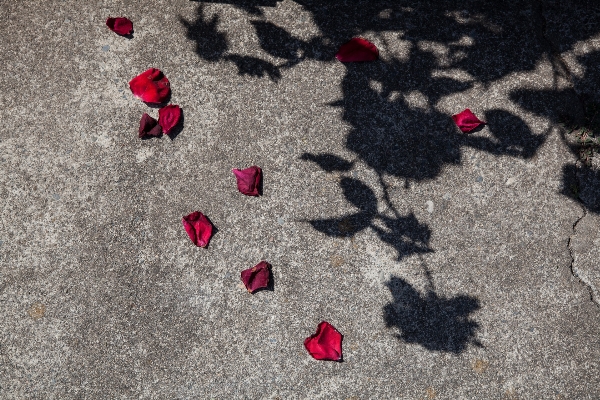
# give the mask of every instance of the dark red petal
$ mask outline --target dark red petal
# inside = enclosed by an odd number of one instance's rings
[[[318,326],[315,334],[305,339],[304,344],[305,347],[312,357],[318,360],[342,361],[342,350],[341,345],[343,337],[339,331],[326,321],[322,321]]]
[[[249,292],[252,293],[259,289],[268,287],[269,280],[270,274],[270,264],[265,261],[261,261],[261,262],[252,268],[241,271],[241,279],[244,284]]]
[[[352,38],[352,39],[340,47],[336,55],[337,59],[342,62],[352,62],[373,61],[378,59],[378,50],[374,44],[362,38]]]
[[[159,110],[159,118],[158,122],[162,128],[165,134],[169,134],[170,130],[177,125],[180,119],[181,114],[181,110],[179,106],[170,104],[164,107]]]
[[[260,183],[262,176],[262,170],[257,166],[252,166],[243,170],[236,169],[232,169],[232,171],[236,177],[237,181],[238,190],[242,193],[249,196],[258,196]]]
[[[120,35],[128,35],[132,34],[133,30],[133,23],[129,19],[121,17],[116,18],[107,18],[106,24],[112,31]]]
[[[152,136],[159,136],[163,133],[160,125],[158,125],[157,121],[146,113],[144,113],[140,121],[139,133],[139,137],[141,138],[147,135]]]
[[[201,212],[195,211],[188,215],[183,217],[182,220],[183,225],[188,235],[194,244],[200,247],[205,247],[207,246],[212,234],[213,227],[210,221]]]
[[[135,77],[129,82],[130,88],[134,96],[138,97],[143,101],[149,103],[164,103],[170,94],[170,85],[168,79],[159,69],[151,68]]]
[[[465,110],[458,114],[452,116],[452,118],[456,124],[462,132],[469,132],[473,130],[482,124],[486,123],[477,118],[469,109],[465,109]]]

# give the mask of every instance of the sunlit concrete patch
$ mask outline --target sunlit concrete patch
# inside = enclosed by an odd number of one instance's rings
[[[139,164],[145,161],[149,158],[154,154],[154,150],[149,147],[145,147],[147,148],[142,148],[136,152],[136,160]]]

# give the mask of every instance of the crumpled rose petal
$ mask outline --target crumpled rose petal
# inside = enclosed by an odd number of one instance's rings
[[[132,34],[133,30],[133,23],[129,19],[121,17],[115,18],[111,17],[107,19],[106,24],[112,31],[120,35],[128,35]]]
[[[169,134],[172,128],[174,128],[179,122],[181,114],[181,110],[179,106],[171,104],[159,109],[159,118],[158,122],[162,128],[165,134]]]
[[[164,103],[170,94],[170,83],[166,76],[159,70],[154,68],[151,68],[135,77],[129,82],[130,89],[135,96],[148,103]]]
[[[157,121],[146,113],[144,113],[140,121],[139,134],[140,139],[145,136],[153,136],[157,137],[162,134],[162,130],[160,125],[158,125]]]
[[[236,177],[237,181],[238,190],[243,194],[250,196],[258,196],[260,183],[262,176],[262,170],[257,166],[252,166],[248,168],[243,170],[236,169],[232,169],[232,171]]]
[[[478,119],[469,109],[465,109],[465,110],[458,114],[452,116],[452,118],[461,131],[465,133],[471,131],[475,129],[482,124],[485,124],[485,122]]]
[[[183,225],[188,235],[194,244],[199,247],[205,247],[207,246],[212,234],[213,226],[206,216],[200,212],[196,211],[188,215],[183,217],[182,220]]]
[[[252,293],[259,289],[268,287],[270,274],[270,264],[265,261],[261,261],[261,262],[252,268],[241,271],[241,279],[244,284],[249,292]]]
[[[340,47],[336,55],[337,59],[342,62],[354,62],[373,61],[378,59],[378,49],[374,44],[363,38],[352,38],[352,39]]]
[[[342,350],[341,345],[343,337],[339,331],[326,321],[322,321],[318,326],[315,334],[305,339],[304,346],[312,357],[318,360],[342,361]]]

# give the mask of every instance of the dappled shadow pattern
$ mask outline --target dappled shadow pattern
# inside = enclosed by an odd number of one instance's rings
[[[471,85],[446,79],[423,79],[422,88],[420,83],[411,89],[405,81],[404,76],[418,76],[426,65],[435,64],[428,54],[425,62],[410,66],[393,59],[390,63],[382,61],[368,65],[349,65],[342,84],[344,99],[332,105],[343,108],[343,118],[353,126],[346,139],[346,147],[353,152],[378,173],[391,175],[414,181],[421,181],[436,178],[446,164],[457,165],[461,163],[461,147],[469,147],[499,155],[507,155],[525,158],[532,157],[546,139],[546,135],[535,135],[521,118],[502,110],[490,110],[485,116],[491,118],[489,128],[493,137],[460,134],[453,124],[450,116],[435,111],[430,105],[435,103],[445,95],[467,89]],[[423,107],[415,107],[407,100],[399,96],[391,98],[393,93],[416,92],[425,100]],[[378,82],[380,89],[374,88],[372,82]]]
[[[600,159],[600,104],[596,103],[590,96],[584,94],[578,96],[574,90],[570,89],[562,90],[519,90],[512,93],[512,98],[523,108],[549,119],[559,126],[564,142],[577,158],[577,162],[566,164],[563,168],[562,185],[561,194],[579,200],[584,207],[591,212],[600,213],[600,163],[592,161]]]
[[[557,76],[566,76],[559,58],[548,56],[553,52],[552,45],[545,36],[544,3],[540,2],[462,0],[429,2],[385,0],[295,0],[319,32],[306,39],[293,34],[292,30],[267,20],[263,9],[281,5],[277,0],[212,0],[200,3],[196,22],[182,21],[189,38],[196,41],[198,56],[207,61],[232,62],[240,75],[279,81],[285,78],[285,72],[306,60],[330,62],[341,44],[356,36],[367,35],[377,38],[383,58],[373,63],[347,63],[341,84],[342,97],[328,106],[341,108],[343,120],[351,126],[343,144],[356,156],[351,161],[330,153],[301,155],[302,160],[316,163],[326,172],[349,173],[357,162],[365,163],[377,174],[384,196],[379,199],[365,182],[342,176],[341,189],[350,206],[359,209],[328,218],[309,221],[315,229],[330,236],[349,237],[368,228],[397,250],[398,258],[429,251],[430,229],[419,222],[411,212],[398,212],[389,196],[385,181],[386,175],[404,179],[405,186],[437,178],[445,167],[462,163],[463,149],[470,148],[496,155],[531,159],[545,142],[550,131],[535,134],[522,118],[508,111],[510,107],[488,110],[482,116],[488,123],[481,131],[469,135],[460,133],[451,120],[451,115],[472,104],[458,104],[451,112],[441,110],[440,101],[478,86],[486,86],[517,72],[531,72],[543,61],[550,59]],[[224,3],[247,12],[264,57],[239,53],[218,26],[218,15],[206,15],[203,3]],[[577,40],[588,38],[600,30],[587,27],[586,34],[561,37],[567,49]],[[385,215],[376,211],[381,202],[389,212]],[[515,95],[514,103],[519,104],[521,96]]]
[[[402,278],[393,276],[386,284],[393,296],[393,302],[386,305],[383,310],[385,320],[387,327],[396,327],[400,332],[396,337],[408,343],[416,343],[431,351],[449,352],[457,354],[463,352],[469,343],[481,347],[482,345],[474,338],[479,325],[474,320],[470,319],[469,315],[480,308],[479,302],[476,298],[463,295],[447,298],[440,296],[432,289],[423,294],[418,291]]]
[[[229,47],[226,35],[222,32],[218,31],[219,15],[215,14],[208,18],[204,13],[205,6],[201,3],[197,10],[197,18],[193,23],[180,17],[180,21],[187,31],[187,37],[196,42],[196,53],[203,59],[210,62],[219,61],[228,61],[233,62],[237,67],[239,75],[247,75],[253,77],[259,77],[267,76],[274,81],[281,79],[281,73],[279,67],[259,58],[245,55],[233,54],[227,54]],[[238,6],[243,5],[244,10],[254,13],[258,10],[251,0],[247,2],[235,2]],[[265,5],[275,4],[275,1],[271,2],[267,1]]]

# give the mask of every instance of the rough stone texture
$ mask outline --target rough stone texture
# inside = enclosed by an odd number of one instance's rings
[[[210,2],[49,0],[43,3],[3,1],[0,10],[0,118],[3,128],[0,138],[0,393],[2,399],[205,398],[487,398],[598,398],[600,394],[600,307],[591,300],[589,285],[597,281],[591,237],[599,221],[589,215],[573,228],[585,211],[569,194],[569,170],[577,161],[559,115],[582,113],[572,77],[557,69],[555,57],[597,39],[599,19],[586,19],[586,32],[566,28],[596,10],[575,1],[576,17],[548,20],[548,9],[561,3],[368,1],[322,2],[284,0]],[[185,122],[176,138],[140,140],[136,133],[142,113],[158,113],[130,95],[128,80],[151,66],[162,69],[172,82],[172,103],[182,106]],[[343,333],[344,363],[316,362],[301,345],[323,319]],[[345,66],[332,57],[339,45],[358,34],[380,47],[380,62]],[[193,246],[181,225],[181,217],[197,209],[207,215],[218,229],[207,250]],[[250,295],[241,284],[238,273],[263,259],[273,265],[274,288]],[[241,196],[230,169],[258,165],[264,170],[263,197]],[[449,117],[467,107],[489,124],[469,136],[460,133]],[[103,25],[108,16],[128,16],[134,23],[133,39],[117,36]]]

